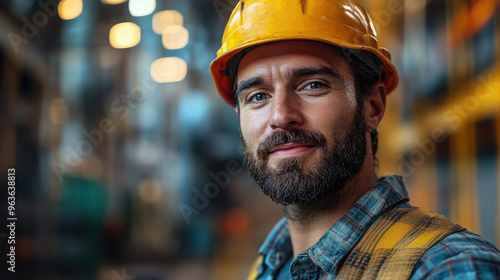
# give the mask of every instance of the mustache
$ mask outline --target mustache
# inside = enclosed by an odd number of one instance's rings
[[[277,146],[282,145],[289,143],[304,143],[311,144],[317,146],[322,147],[326,146],[326,140],[325,136],[318,132],[314,131],[300,129],[296,128],[285,130],[278,130],[265,139],[262,143],[260,143],[257,149],[257,154],[258,158],[265,160],[270,152],[271,149]]]

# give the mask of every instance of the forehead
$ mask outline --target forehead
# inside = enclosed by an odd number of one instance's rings
[[[323,43],[311,41],[283,41],[263,45],[256,48],[247,53],[240,61],[238,67],[238,76],[236,80],[240,80],[241,74],[246,74],[251,73],[255,70],[262,67],[275,67],[278,65],[285,67],[316,66],[320,65],[333,68],[345,75],[352,75],[352,72],[345,59],[338,49],[330,45]]]

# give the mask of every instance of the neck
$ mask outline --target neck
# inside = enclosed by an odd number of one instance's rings
[[[309,205],[292,205],[283,207],[283,211],[286,218],[290,233],[293,250],[294,258],[301,252],[307,249],[313,245],[343,216],[347,213],[364,194],[376,186],[378,181],[374,171],[373,164],[369,165],[366,160],[359,172],[351,178],[340,191]]]

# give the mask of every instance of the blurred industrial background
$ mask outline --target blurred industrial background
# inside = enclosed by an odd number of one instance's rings
[[[1,279],[88,279],[111,280],[134,279],[182,280],[243,279],[267,233],[281,216],[281,210],[262,195],[243,167],[237,120],[232,109],[218,97],[209,72],[209,65],[219,47],[224,26],[237,0],[0,0],[0,177],[3,185],[0,197],[0,243]],[[390,50],[402,80],[397,90],[388,98],[388,108],[380,130],[379,175],[402,173],[414,205],[435,210],[499,245],[500,229],[500,1],[495,0],[364,0],[364,4],[374,20],[380,36],[380,44]],[[16,273],[8,272],[7,179],[9,168],[15,168]]]

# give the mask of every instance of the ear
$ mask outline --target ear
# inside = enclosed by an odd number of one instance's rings
[[[235,106],[235,112],[238,118],[239,118],[239,106]]]
[[[370,131],[377,129],[384,115],[386,106],[386,88],[383,82],[379,81],[371,86],[369,90],[369,95],[365,97],[364,103],[365,107],[365,118],[366,122],[367,130]]]

